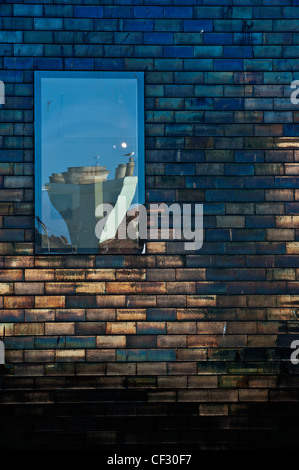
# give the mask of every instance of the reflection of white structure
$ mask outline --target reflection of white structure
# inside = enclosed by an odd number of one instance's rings
[[[130,206],[136,190],[137,182],[137,177],[133,176],[127,176],[120,180],[124,182],[121,187],[119,184],[119,180],[108,181],[102,185],[105,192],[106,190],[107,183],[114,183],[114,185],[109,185],[108,191],[114,194],[119,193],[115,202],[108,202],[106,195],[106,191],[102,202],[96,208],[96,214],[97,220],[101,220],[105,214],[103,212],[103,208],[105,211],[105,204],[111,204],[113,207],[112,211],[106,215],[103,229],[98,237],[100,243],[101,243],[114,238],[121,222],[125,216]],[[98,230],[96,230],[96,235],[98,235]]]
[[[55,173],[50,176],[50,183],[45,184],[50,200],[53,205],[63,218],[68,228],[72,246],[76,248],[78,252],[88,250],[91,252],[96,252],[99,246],[99,241],[95,234],[95,227],[97,223],[104,215],[101,210],[101,204],[109,204],[114,206],[114,218],[119,221],[123,219],[134,197],[137,185],[138,178],[133,175],[135,163],[131,157],[127,164],[121,164],[116,168],[114,180],[107,180],[109,171],[103,166],[70,167],[67,172],[61,173]],[[112,222],[110,216],[108,218],[100,240],[102,242],[115,237],[118,225]],[[125,205],[118,202],[125,199]]]
[[[0,341],[0,364],[5,364],[5,347],[3,341]]]

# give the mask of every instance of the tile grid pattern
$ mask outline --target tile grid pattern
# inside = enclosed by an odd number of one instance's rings
[[[85,412],[91,402],[101,418],[117,409],[122,419],[131,415],[136,418],[153,414],[163,428],[163,417],[182,414],[170,434],[161,433],[149,422],[147,431],[133,430],[131,439],[142,442],[184,442],[226,446],[240,441],[235,428],[254,428],[258,437],[265,423],[276,430],[279,423],[276,405],[290,418],[298,397],[298,371],[289,361],[291,340],[296,338],[299,295],[299,225],[298,154],[299,107],[290,102],[291,82],[299,78],[299,3],[295,0],[114,0],[48,0],[33,3],[8,1],[0,5],[0,78],[5,84],[6,102],[0,109],[0,334],[4,338],[8,367],[1,377],[1,409],[8,422],[17,415],[18,405],[36,406],[44,414],[45,434],[51,427],[47,419],[47,407],[53,405],[59,418],[59,404],[75,404],[85,399]],[[146,256],[34,256],[34,145],[33,70],[145,71],[146,155],[147,202],[203,202],[205,234],[203,248],[197,253],[185,252],[182,241],[149,243]],[[109,444],[126,442],[125,429],[91,423],[85,434],[88,443]],[[208,432],[213,429],[228,428],[225,437]],[[208,431],[205,438],[197,431],[200,426]],[[265,409],[269,421],[260,418]],[[191,414],[197,420],[192,429]]]

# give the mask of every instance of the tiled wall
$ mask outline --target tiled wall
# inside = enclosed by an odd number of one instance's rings
[[[8,446],[59,445],[62,436],[69,438],[68,445],[183,443],[200,448],[231,448],[248,445],[251,440],[289,444],[295,434],[285,429],[298,409],[298,370],[289,362],[291,340],[296,339],[299,284],[298,150],[299,106],[290,102],[291,82],[299,78],[299,8],[293,0],[48,0],[30,3],[7,0],[0,4],[0,79],[5,83],[6,103],[0,107],[0,303],[0,333],[5,339],[7,368],[1,370],[1,442]],[[146,256],[34,256],[34,145],[33,70],[121,70],[145,72],[146,155],[147,202],[203,202],[205,239],[201,251],[186,253],[182,242],[149,243]],[[273,429],[267,438],[266,428]]]

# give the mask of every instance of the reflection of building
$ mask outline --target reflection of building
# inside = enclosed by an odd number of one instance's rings
[[[100,166],[69,167],[67,172],[59,173],[54,173],[49,177],[50,182],[45,185],[50,201],[63,218],[68,228],[72,249],[80,253],[88,251],[92,253],[98,252],[99,246],[99,241],[95,235],[95,227],[97,222],[105,215],[101,209],[101,204],[109,204],[114,207],[114,210],[117,220],[122,220],[132,201],[136,190],[138,178],[133,176],[135,163],[131,157],[128,163],[118,165],[115,171],[115,179],[111,180],[107,180],[109,172],[106,167]],[[118,226],[116,224],[115,228],[107,227],[105,231],[101,237],[100,242],[104,242],[114,237],[117,231]],[[125,207],[121,207],[120,200],[125,201]]]

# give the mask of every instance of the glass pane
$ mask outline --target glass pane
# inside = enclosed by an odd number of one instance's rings
[[[144,247],[138,233],[138,224],[134,222],[135,208],[144,203],[144,156],[143,101],[143,73],[117,73],[36,72],[35,76],[36,175],[36,251],[47,253],[83,253],[140,252]],[[125,228],[131,221],[135,229],[134,236],[128,237]]]

